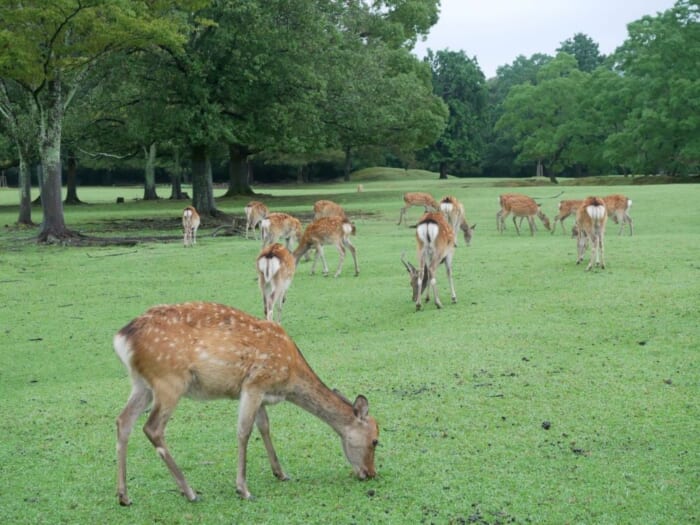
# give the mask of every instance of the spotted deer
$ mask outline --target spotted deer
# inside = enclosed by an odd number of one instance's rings
[[[374,457],[379,433],[377,422],[368,412],[368,400],[360,394],[352,403],[335,391],[328,388],[314,372],[294,342],[279,324],[258,319],[232,307],[212,303],[193,302],[180,304],[155,306],[127,324],[113,337],[114,350],[128,371],[132,384],[131,393],[125,407],[117,418],[117,490],[119,504],[126,506],[132,504],[127,492],[127,450],[128,440],[138,417],[151,405],[144,432],[168,468],[183,495],[192,502],[198,499],[170,452],[164,438],[166,426],[180,399],[184,396],[207,400],[221,398],[239,399],[238,422],[238,457],[236,489],[241,498],[251,499],[246,478],[247,447],[254,423],[260,432],[274,475],[280,480],[289,480],[281,466],[271,440],[266,405],[286,400],[309,412],[325,422],[339,435],[343,451],[357,478],[364,480],[376,476]]]
[[[630,236],[633,235],[633,222],[628,212],[632,204],[632,200],[621,194],[614,194],[603,197],[606,208],[607,214],[616,224],[620,224],[619,236],[623,233],[625,224],[629,225]]]
[[[454,239],[454,232],[441,212],[426,212],[417,224],[416,233],[418,267],[417,269],[404,260],[404,264],[411,277],[411,284],[413,292],[413,298],[418,312],[422,307],[422,291],[426,293],[425,301],[429,302],[429,294],[432,289],[434,301],[438,308],[443,308],[437,291],[436,276],[437,269],[440,264],[444,264],[450,286],[452,303],[456,303],[456,294],[452,272],[452,260],[455,248]]]
[[[328,200],[319,200],[314,203],[313,209],[314,213],[314,220],[324,217],[335,216],[346,218],[346,214],[343,208],[338,204],[332,201]]]
[[[516,229],[517,234],[520,235],[520,230],[515,218],[522,217],[527,219],[533,237],[536,229],[534,219],[535,216],[539,217],[546,229],[551,230],[550,222],[537,203],[531,198],[527,196],[519,194],[503,194],[499,196],[499,201],[501,208],[497,214],[497,230],[502,233],[505,228],[505,218],[509,215],[513,214],[513,223]]]
[[[245,237],[248,238],[249,230],[253,230],[254,239],[257,239],[257,234],[256,229],[269,212],[268,207],[263,203],[259,201],[251,201],[245,206],[244,210],[246,218],[246,228]]]
[[[464,207],[455,196],[445,196],[440,200],[439,207],[440,211],[445,215],[455,234],[455,246],[457,246],[457,234],[458,228],[462,231],[466,245],[469,246],[471,242],[476,224],[469,226],[465,217]]]
[[[282,308],[286,298],[286,294],[294,276],[296,264],[293,256],[289,250],[279,243],[274,243],[263,248],[256,261],[256,267],[258,275],[258,282],[263,298],[264,313],[267,320],[281,322]],[[275,305],[277,305],[277,317],[274,316]]]
[[[296,218],[291,215],[284,213],[274,212],[268,214],[261,222],[261,233],[264,246],[283,240],[286,248],[291,249],[292,240],[297,244],[301,237],[302,229],[301,222]]]
[[[439,205],[432,195],[422,192],[408,192],[403,195],[404,207],[401,208],[398,224],[399,226],[404,220],[408,209],[413,206],[423,206],[425,212],[432,211],[439,211]]]
[[[607,213],[604,200],[598,197],[589,197],[584,199],[577,212],[576,218],[577,240],[577,250],[578,254],[576,263],[578,264],[582,262],[588,245],[590,240],[591,251],[591,255],[589,263],[586,269],[587,271],[591,269],[594,263],[602,269],[605,269],[604,252],[604,241],[605,229],[607,218]]]
[[[576,216],[576,213],[582,202],[581,198],[576,200],[561,200],[558,205],[558,212],[554,218],[551,233],[554,234],[556,230],[556,225],[559,221],[563,233],[566,234],[563,220],[572,215]]]
[[[307,226],[300,242],[294,253],[295,261],[298,264],[301,257],[312,249],[316,249],[316,255],[312,264],[311,273],[314,274],[316,265],[320,256],[323,266],[323,275],[327,277],[329,270],[323,249],[323,245],[334,245],[339,253],[339,261],[337,270],[334,277],[338,277],[341,273],[347,247],[353,258],[355,269],[355,276],[359,276],[359,268],[356,253],[356,249],[350,240],[350,235],[355,235],[356,231],[355,225],[347,219],[336,216],[319,218]]]
[[[189,206],[183,209],[182,221],[184,236],[183,243],[184,247],[192,246],[196,244],[196,237],[197,231],[200,225],[200,217],[196,209],[191,206]]]

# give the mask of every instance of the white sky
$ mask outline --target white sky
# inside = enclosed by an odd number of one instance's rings
[[[673,7],[675,0],[441,0],[440,21],[434,26],[425,42],[417,42],[414,53],[422,59],[427,49],[459,51],[463,50],[468,57],[475,57],[487,79],[495,76],[497,67],[512,63],[519,54],[528,58],[537,52],[554,56],[556,48],[564,41],[579,33],[584,33],[599,45],[599,51],[606,55],[612,53],[627,37],[627,24],[647,15],[653,16]]]

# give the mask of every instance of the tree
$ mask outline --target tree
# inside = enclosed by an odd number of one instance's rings
[[[27,226],[34,226],[31,216],[31,164],[37,160],[37,119],[34,113],[34,107],[26,95],[16,84],[0,78],[0,117],[2,117],[0,129],[4,129],[14,145],[18,167],[19,209],[17,224]]]
[[[555,51],[568,53],[576,58],[579,70],[590,73],[603,63],[605,56],[600,54],[598,44],[588,36],[582,33],[576,33],[574,37],[561,42],[560,47]]]
[[[571,165],[571,158],[568,151],[572,143],[572,128],[576,126],[586,74],[578,70],[575,58],[567,53],[560,53],[556,58],[541,69],[538,76],[536,85],[524,84],[512,87],[504,103],[504,112],[496,125],[496,130],[510,134],[513,138],[518,156],[515,162],[542,167],[547,175],[556,183],[556,173]]]
[[[8,50],[0,61],[0,78],[20,88],[31,102],[38,117],[38,146],[43,174],[41,193],[43,220],[38,237],[39,242],[66,241],[77,235],[66,227],[61,196],[61,153],[63,121],[77,91],[86,80],[95,64],[111,53],[125,49],[161,44],[176,48],[182,44],[181,30],[185,21],[179,8],[190,10],[202,3],[197,0],[183,0],[176,2],[135,3],[127,0],[31,0],[19,3],[9,2],[0,5],[0,17],[5,24],[0,36],[0,48]]]
[[[665,171],[672,174],[697,172],[700,162],[700,47],[700,7],[696,0],[678,0],[674,7],[653,17],[647,16],[628,25],[628,38],[615,54],[616,68],[628,81],[632,100],[632,109],[626,118],[624,128],[609,138],[609,144],[634,154],[633,169],[651,172]]]
[[[484,75],[475,59],[469,59],[464,52],[442,51],[434,53],[430,49],[426,61],[431,65],[434,93],[442,99],[449,109],[449,116],[446,128],[435,144],[426,150],[425,155],[430,165],[437,166],[442,179],[446,179],[448,170],[456,170],[462,173],[475,173],[479,172],[484,146],[484,137],[486,132],[488,95]]]
[[[500,66],[497,70],[497,76],[487,82],[489,95],[488,110],[488,121],[485,139],[485,147],[482,162],[484,172],[499,176],[512,176],[518,174],[518,168],[515,162],[516,155],[514,139],[508,130],[496,130],[495,125],[504,113],[503,104],[512,87],[517,85],[529,83],[533,85],[537,83],[537,77],[539,70],[554,58],[544,54],[534,54],[530,58],[520,55],[509,65]]]

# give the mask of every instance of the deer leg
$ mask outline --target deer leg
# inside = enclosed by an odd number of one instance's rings
[[[503,215],[502,210],[499,210],[496,215],[497,225],[497,231],[501,233],[503,232],[504,228],[502,216]]]
[[[406,209],[406,207],[402,207],[400,211],[400,215],[399,220],[397,224],[400,225],[402,221],[405,217]]]
[[[516,230],[517,234],[520,235],[520,228],[519,228],[516,220],[516,216],[514,215],[513,215],[512,219]]]
[[[237,432],[238,444],[238,461],[236,485],[237,492],[243,499],[253,499],[252,495],[248,490],[246,480],[247,445],[252,431],[253,425],[257,418],[257,414],[262,406],[262,399],[261,395],[253,394],[247,390],[242,390],[240,397]]]
[[[165,442],[164,437],[165,428],[179,397],[176,393],[172,392],[167,397],[156,395],[152,411],[144,427],[144,432],[156,449],[157,452],[166,464],[168,468],[182,492],[188,500],[195,501],[198,499],[196,494],[189,485],[168,449]]]
[[[435,274],[435,269],[430,268],[429,271],[429,286],[432,290],[433,294],[433,300],[435,304],[438,308],[442,308],[442,304],[439,298],[436,279]]]
[[[343,242],[345,246],[349,249],[353,259],[355,270],[355,276],[359,276],[359,267],[356,254],[356,249],[349,239],[345,239]]]
[[[449,283],[451,290],[451,299],[453,304],[457,302],[456,292],[453,279],[452,264],[451,256],[450,258],[446,258],[444,262]]]
[[[130,396],[125,407],[116,420],[117,436],[118,473],[117,486],[117,493],[120,505],[125,506],[131,505],[131,501],[128,496],[127,491],[126,477],[127,461],[127,449],[128,441],[134,425],[136,421],[152,401],[152,394],[149,388],[140,380],[135,379]]]
[[[329,271],[322,244],[318,244],[316,248],[316,257],[313,264],[312,269],[312,274],[314,273],[314,269],[317,261],[320,257],[323,267],[323,275],[326,276],[328,275]]]
[[[529,228],[530,228],[531,236],[534,236],[536,228],[535,224],[534,217],[530,216],[527,217]]]
[[[343,245],[342,241],[336,245],[339,255],[339,261],[337,270],[333,278],[337,278],[340,274],[341,273],[344,260],[346,253],[346,251]]]
[[[290,479],[284,472],[280,464],[278,457],[271,441],[269,419],[265,407],[261,406],[257,412],[255,421],[264,443],[273,473],[279,480],[286,481]]]
[[[587,240],[587,236],[583,232],[579,232],[577,239],[577,257],[576,264],[580,264],[584,257],[586,249]]]
[[[425,266],[423,261],[419,261],[420,265],[420,269],[418,274],[417,285],[416,304],[415,302],[416,307],[416,311],[420,310],[422,306],[422,290],[425,274]]]

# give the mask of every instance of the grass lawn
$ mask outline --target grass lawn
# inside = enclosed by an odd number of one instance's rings
[[[315,199],[328,198],[341,202],[356,223],[360,276],[354,278],[350,255],[339,279],[309,275],[310,263],[301,263],[285,303],[283,324],[322,380],[351,398],[364,393],[381,428],[376,480],[356,482],[333,430],[289,402],[269,407],[273,439],[290,481],[282,484],[272,476],[260,436],[254,431],[248,450],[248,486],[257,499],[243,502],[235,493],[237,402],[183,400],[167,428],[169,448],[202,500],[194,505],[180,496],[170,475],[137,424],[129,445],[128,480],[133,507],[119,508],[116,497],[115,419],[129,395],[130,380],[111,348],[112,335],[153,304],[198,300],[222,302],[260,316],[263,309],[253,264],[261,243],[239,236],[211,235],[216,225],[205,220],[194,249],[183,249],[179,215],[186,202],[140,202],[141,188],[79,188],[78,195],[89,204],[65,208],[67,226],[95,236],[158,234],[174,240],[123,247],[63,248],[32,243],[36,230],[16,230],[18,190],[0,189],[0,395],[2,402],[0,453],[0,515],[5,523],[69,524],[360,523],[539,523],[640,524],[700,523],[700,213],[698,184],[641,185],[619,178],[614,186],[579,186],[576,182],[513,188],[503,181],[461,179],[437,180],[433,174],[395,172],[386,177],[360,172],[352,183],[254,188],[272,210],[308,214]],[[415,263],[415,230],[397,224],[403,191],[429,191],[437,198],[452,193],[464,203],[469,223],[478,223],[471,247],[457,246],[454,262],[458,302],[451,305],[444,269],[439,269],[438,284],[445,307],[440,311],[431,303],[415,313],[401,252]],[[559,199],[622,193],[633,199],[634,236],[617,236],[618,225],[608,224],[605,271],[575,265],[575,241],[559,231],[516,234],[509,218],[504,234],[496,232],[497,195],[515,190],[542,199],[544,212],[552,219]],[[240,220],[248,198],[218,200],[219,208]],[[338,262],[334,248],[326,249],[332,275]],[[417,220],[422,211],[409,209],[409,222]],[[32,209],[35,223],[41,220],[40,208]]]

